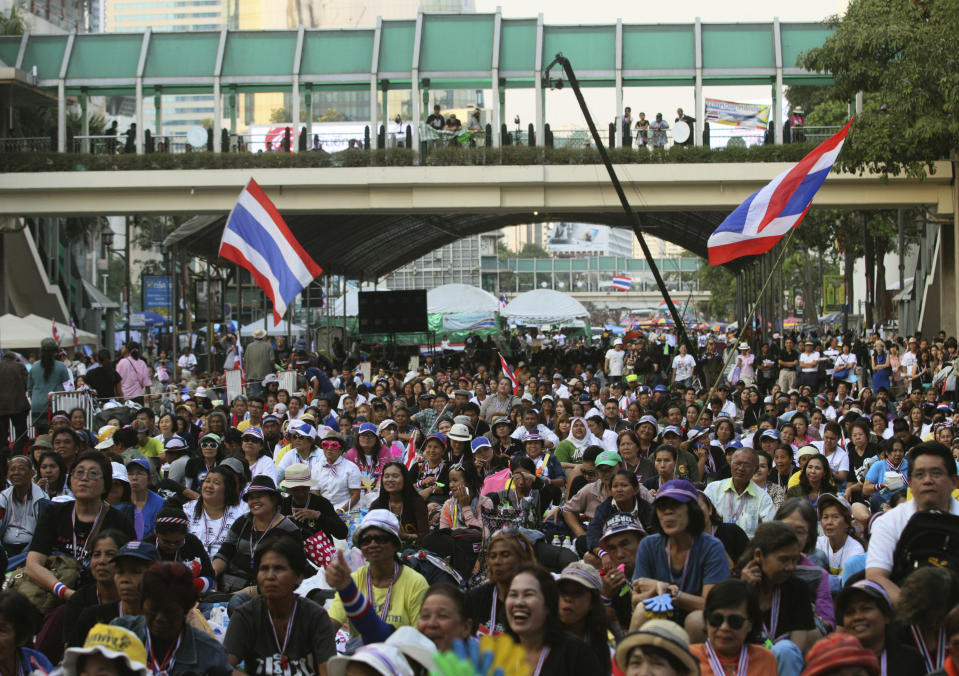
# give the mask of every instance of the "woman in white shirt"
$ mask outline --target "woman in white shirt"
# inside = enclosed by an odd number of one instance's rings
[[[818,351],[815,351],[815,343],[811,340],[806,340],[804,345],[805,351],[800,354],[799,361],[800,372],[799,379],[799,385],[803,387],[807,385],[815,390],[817,386],[820,355]]]
[[[818,537],[816,546],[827,558],[831,584],[836,589],[841,583],[841,577],[844,566],[850,557],[863,553],[864,549],[861,543],[853,536],[852,517],[850,508],[844,500],[831,494],[822,494],[817,505],[821,529],[824,534]]]
[[[850,377],[854,375],[857,365],[857,360],[856,355],[852,353],[850,344],[848,342],[843,344],[841,353],[836,358],[832,372],[833,382],[834,388],[842,381],[849,382]]]
[[[200,498],[184,504],[184,511],[189,521],[188,530],[199,539],[211,558],[216,554],[235,520],[248,511],[246,503],[240,501],[236,481],[232,471],[219,465],[210,470],[203,482],[200,492]]]
[[[257,427],[248,427],[242,432],[241,448],[251,472],[251,481],[254,476],[263,475],[270,477],[275,483],[277,476],[277,467],[265,445],[263,431]]]

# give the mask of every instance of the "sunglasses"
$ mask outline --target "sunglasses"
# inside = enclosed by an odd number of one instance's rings
[[[581,472],[584,476],[589,477],[593,477],[597,476],[597,470],[584,470]]]
[[[213,449],[218,448],[218,444],[214,442],[204,442],[200,444],[200,448],[211,449]]]
[[[394,541],[392,536],[384,533],[382,534],[369,534],[362,536],[358,539],[358,545],[361,547],[374,543],[382,545],[390,543]]]
[[[338,441],[328,440],[324,440],[319,443],[322,450],[342,450],[342,445]]]
[[[719,612],[716,612],[709,615],[707,619],[709,626],[719,629],[725,622],[732,630],[738,630],[743,627],[748,618],[738,614],[725,615]]]
[[[288,439],[291,441],[295,441],[302,438],[308,438],[304,436],[299,434],[293,433],[290,434],[288,434]]]

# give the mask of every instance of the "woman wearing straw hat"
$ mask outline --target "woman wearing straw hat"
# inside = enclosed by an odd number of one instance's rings
[[[332,504],[326,498],[310,491],[315,487],[315,482],[312,478],[310,468],[306,465],[299,463],[293,463],[286,468],[285,477],[279,486],[286,490],[286,495],[282,498],[280,511],[298,525],[304,540],[321,531],[331,539],[345,539],[348,534],[348,528],[344,521],[340,518]]]
[[[617,666],[627,676],[639,676],[655,672],[658,676],[699,676],[700,672],[697,659],[690,653],[688,637],[681,627],[672,621],[655,619],[646,622],[640,630],[632,632],[624,637],[617,646],[615,657]]]

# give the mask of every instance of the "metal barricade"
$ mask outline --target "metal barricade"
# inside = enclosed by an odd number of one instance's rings
[[[51,415],[57,411],[65,411],[68,413],[75,408],[80,408],[85,412],[86,416],[87,424],[91,425],[94,418],[95,406],[95,401],[91,391],[62,391],[48,393],[48,404]]]

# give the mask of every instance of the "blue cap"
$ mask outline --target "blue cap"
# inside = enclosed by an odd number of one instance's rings
[[[135,458],[126,462],[126,466],[127,469],[135,465],[143,469],[149,473],[153,472],[153,468],[149,460],[145,458]]]
[[[682,432],[680,428],[676,426],[668,426],[664,428],[663,433],[664,436],[671,433],[681,437],[682,436]]]
[[[379,434],[376,425],[370,422],[364,422],[359,426],[357,434],[369,433],[375,436]]]
[[[654,387],[654,392],[667,392],[668,388],[664,385],[660,384]]]
[[[471,440],[471,449],[474,454],[481,448],[492,447],[490,441],[484,436],[479,436]]]
[[[770,438],[776,440],[780,440],[780,433],[776,430],[768,429],[763,431],[760,438]]]
[[[122,558],[135,558],[150,562],[157,562],[161,561],[161,556],[156,546],[149,542],[133,540],[129,542],[121,547],[113,558],[114,562]]]
[[[447,442],[447,437],[443,434],[438,432],[434,432],[426,436],[424,440],[424,446],[431,439],[435,439],[445,446],[446,446]]]
[[[680,479],[666,482],[659,490],[655,498],[654,502],[669,498],[681,502],[687,503],[696,501],[698,498],[698,492],[694,485],[689,481]]]

